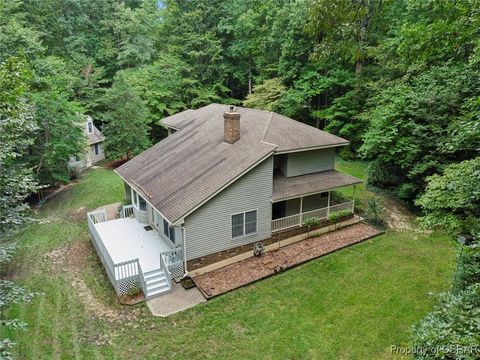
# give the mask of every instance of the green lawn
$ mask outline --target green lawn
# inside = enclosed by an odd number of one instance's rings
[[[308,263],[257,283],[211,300],[207,303],[165,319],[152,317],[144,304],[131,307],[119,305],[89,242],[84,212],[102,205],[122,200],[123,190],[121,182],[110,170],[99,169],[87,173],[84,179],[47,204],[39,213],[42,223],[35,224],[18,237],[24,247],[15,267],[16,281],[44,294],[31,303],[14,307],[11,313],[29,323],[29,329],[10,334],[18,344],[15,350],[20,359],[80,358],[159,359],[235,358],[244,359],[391,359],[390,345],[407,345],[412,326],[429,310],[436,300],[430,295],[448,288],[454,262],[455,250],[450,239],[439,232],[430,235],[414,232],[391,232]],[[342,162],[338,168],[360,177],[364,163]],[[52,251],[67,247],[67,255],[57,256],[60,265],[52,266]],[[77,286],[72,287],[72,278]]]

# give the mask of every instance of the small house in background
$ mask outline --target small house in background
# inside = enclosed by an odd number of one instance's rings
[[[105,155],[103,147],[103,142],[105,138],[98,128],[94,125],[92,116],[87,115],[86,120],[84,126],[84,131],[87,138],[87,148],[84,154],[79,154],[76,158],[71,158],[69,164],[70,168],[74,168],[82,170],[90,167],[99,161],[105,159]]]

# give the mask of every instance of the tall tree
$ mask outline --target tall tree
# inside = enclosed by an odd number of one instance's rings
[[[0,61],[5,61],[13,56],[23,55],[31,59],[40,54],[43,50],[39,37],[39,33],[29,26],[25,18],[25,14],[21,8],[22,3],[18,0],[2,0],[0,3]]]
[[[12,57],[0,63],[0,269],[13,258],[17,246],[11,240],[13,235],[27,223],[31,221],[30,211],[26,199],[39,188],[33,172],[23,157],[34,142],[36,127],[34,117],[34,108],[26,96],[30,74],[24,59]],[[25,324],[17,319],[7,318],[5,314],[6,309],[12,304],[31,300],[34,294],[10,281],[0,279],[0,330],[6,329],[13,330],[25,327]],[[11,357],[11,349],[13,342],[7,338],[2,338],[0,342],[0,357],[7,359]]]
[[[38,186],[31,168],[25,160],[25,156],[29,148],[35,142],[35,134],[37,129],[34,117],[34,107],[26,95],[30,73],[27,68],[24,60],[17,58],[12,58],[0,63],[0,240],[12,235],[20,226],[29,221],[29,208],[25,201],[29,195],[36,191]]]
[[[104,134],[106,138],[105,142],[106,150],[111,158],[125,158],[129,159],[138,154],[150,146],[147,122],[149,118],[149,112],[147,106],[144,104],[136,90],[129,83],[121,72],[117,77],[111,89],[107,91],[104,101],[106,102],[107,111],[102,118],[106,123],[103,129]]]
[[[460,163],[447,166],[441,175],[433,175],[427,179],[427,185],[425,193],[415,202],[422,208],[425,214],[421,221],[424,226],[432,228],[437,227],[442,227],[446,229],[454,235],[464,232],[470,233],[480,237],[480,157],[471,160],[467,160]]]
[[[58,182],[67,182],[69,178],[68,162],[71,157],[83,152],[86,146],[86,141],[83,130],[83,116],[80,104],[73,99],[73,93],[71,89],[72,79],[66,71],[64,62],[54,57],[48,57],[36,63],[36,77],[34,81],[35,92],[31,95],[36,107],[36,117],[39,129],[35,146],[32,153],[32,160],[36,167],[36,172],[44,184],[48,183],[53,186]]]
[[[252,94],[248,95],[246,99],[243,103],[244,106],[254,108],[272,111],[277,111],[279,106],[279,102],[284,91],[285,91],[285,87],[279,79],[275,78],[267,80],[262,84],[258,85],[254,87],[254,91]]]
[[[374,16],[378,16],[382,8],[383,1],[379,0],[341,0],[337,1],[322,0],[313,2],[310,13],[310,23],[309,28],[312,33],[319,37],[320,41],[316,49],[316,55],[319,57],[325,57],[338,56],[348,62],[353,62],[355,66],[355,74],[360,75],[362,71],[364,62],[367,56],[367,51],[370,39],[369,38]]]
[[[474,120],[479,114],[476,98],[480,89],[479,75],[480,68],[475,55],[478,51],[479,17],[474,15],[479,11],[474,1],[456,2],[424,2],[411,0],[395,11],[404,15],[395,21],[390,36],[380,46],[378,55],[390,75],[379,80],[375,88],[377,93],[369,99],[370,109],[365,113],[372,123],[364,136],[364,144],[361,149],[364,155],[374,160],[369,168],[369,182],[390,189],[402,198],[411,201],[424,191],[427,177],[442,171],[448,164],[472,158],[477,154],[476,144],[459,146],[458,140],[467,136],[472,140],[476,138]],[[459,124],[465,124],[469,131],[460,130]],[[457,135],[457,144],[453,145],[452,134]]]

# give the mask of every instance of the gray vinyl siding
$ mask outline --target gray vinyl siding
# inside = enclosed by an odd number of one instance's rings
[[[326,149],[314,150],[292,153],[289,153],[287,161],[281,168],[282,172],[285,176],[290,177],[302,175],[334,169],[334,156],[335,152],[334,148],[330,148]]]
[[[172,248],[182,244],[183,247],[183,240],[181,227],[179,226],[174,227],[175,237],[175,244],[172,243],[169,238],[164,233],[164,229],[163,224],[164,218],[153,208],[147,202],[148,223],[154,228],[155,228],[159,235],[165,242],[167,244]],[[153,221],[152,213],[156,212],[157,216],[158,224]]]
[[[265,160],[187,217],[184,224],[186,231],[186,255],[188,260],[196,258],[219,251],[266,239],[271,236],[271,215],[272,207],[271,203],[272,185],[273,159],[270,157]],[[248,211],[257,209],[257,233],[239,238],[231,239],[231,215]]]

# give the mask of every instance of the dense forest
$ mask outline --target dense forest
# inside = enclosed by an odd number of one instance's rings
[[[91,115],[106,137],[106,152],[111,159],[134,156],[167,135],[160,119],[186,109],[196,108],[215,102],[271,110],[344,137],[352,143],[338,155],[346,159],[369,159],[368,182],[423,210],[425,216],[420,220],[427,226],[442,226],[452,233],[468,232],[480,235],[480,156],[480,2],[476,0],[170,0],[1,0],[0,5],[0,167],[0,236],[7,236],[28,219],[25,200],[40,188],[68,182],[73,175],[67,164],[69,158],[82,151],[86,143],[80,125],[86,115]]]
[[[91,115],[107,136],[107,151],[111,159],[136,154],[166,135],[160,124],[162,118],[188,108],[196,108],[213,102],[230,103],[275,111],[347,138],[352,144],[340,154],[346,158],[361,157],[371,160],[369,182],[393,192],[402,199],[412,202],[424,191],[427,177],[443,171],[449,164],[474,158],[480,145],[479,50],[480,17],[478,1],[371,1],[247,0],[131,1],[7,0],[0,5],[0,59],[2,66],[2,104],[17,104],[16,115],[28,124],[14,132],[27,143],[28,155],[23,158],[34,170],[34,176],[43,184],[51,185],[68,180],[67,159],[83,146],[81,133],[75,125],[83,113]]]

